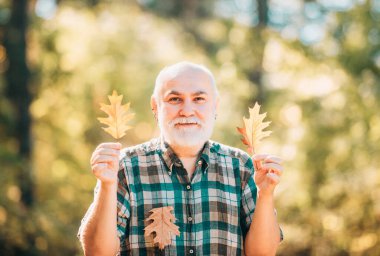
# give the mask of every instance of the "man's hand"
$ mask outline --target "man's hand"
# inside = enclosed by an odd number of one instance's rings
[[[273,195],[274,190],[276,186],[280,181],[281,176],[283,171],[282,163],[282,159],[279,158],[273,155],[262,154],[258,154],[251,157],[253,161],[255,166],[255,170],[254,179],[260,195]]]
[[[279,182],[283,171],[283,168],[281,164],[282,160],[276,156],[263,154],[253,155],[252,159],[255,166],[254,180],[258,189],[255,209],[251,224],[245,240],[244,250],[246,255],[275,255],[280,241],[280,229],[276,218],[273,193],[275,188]]]
[[[119,143],[101,143],[95,150],[92,155],[90,163],[93,174],[95,175],[100,183],[99,189],[96,194],[94,200],[93,205],[91,206],[86,219],[82,225],[80,237],[85,256],[86,255],[116,255],[120,247],[120,242],[117,233],[117,188],[119,164],[119,159],[121,144]]]
[[[91,160],[91,168],[93,173],[97,178],[101,182],[106,185],[111,185],[117,183],[117,175],[119,167],[119,156],[121,147],[121,143],[102,143],[96,148],[92,155]]]

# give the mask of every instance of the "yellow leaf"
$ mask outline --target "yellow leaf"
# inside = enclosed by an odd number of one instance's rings
[[[266,116],[266,113],[260,114],[260,105],[256,102],[253,108],[249,108],[249,117],[248,119],[243,116],[244,126],[245,127],[241,128],[237,127],[238,132],[244,136],[242,140],[244,144],[248,146],[248,153],[252,154],[256,153],[256,150],[262,139],[270,135],[272,131],[265,131],[263,130],[269,126],[270,122],[263,122]]]
[[[174,234],[178,236],[180,235],[179,228],[177,225],[173,224],[175,218],[171,212],[174,208],[171,206],[167,206],[165,207],[155,208],[150,211],[152,213],[146,221],[154,221],[148,225],[144,230],[145,230],[144,236],[148,236],[155,232],[154,244],[158,243],[159,249],[164,249],[165,246],[171,244],[171,236]]]
[[[118,95],[115,89],[112,94],[108,96],[111,105],[107,105],[102,103],[100,109],[109,116],[105,118],[98,118],[99,122],[103,124],[108,125],[108,127],[102,127],[104,130],[116,139],[120,139],[126,134],[125,132],[131,128],[131,127],[126,124],[133,118],[134,114],[132,113],[128,113],[130,103],[123,105],[121,104],[122,102],[123,95]]]

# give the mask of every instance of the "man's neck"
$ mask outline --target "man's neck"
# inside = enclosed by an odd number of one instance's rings
[[[196,158],[203,147],[204,144],[201,145],[193,146],[169,145],[173,150],[176,155],[180,158]]]
[[[196,168],[196,161],[200,151],[201,151],[204,145],[204,144],[200,145],[188,147],[175,145],[170,145],[170,146],[181,161],[183,164],[188,174],[190,180]]]

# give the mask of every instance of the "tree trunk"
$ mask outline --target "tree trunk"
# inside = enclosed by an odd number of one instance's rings
[[[21,201],[27,206],[31,206],[33,202],[33,186],[30,160],[31,150],[31,138],[30,133],[31,119],[29,111],[31,100],[31,95],[28,88],[28,81],[30,76],[26,59],[26,35],[28,19],[27,10],[28,4],[28,0],[13,0],[11,8],[11,16],[6,28],[5,37],[5,44],[8,60],[8,67],[6,73],[7,86],[6,89],[6,94],[13,106],[15,115],[14,118],[14,128],[10,132],[9,136],[13,137],[18,144],[18,152],[20,161],[17,168],[18,173],[17,175],[21,192]]]
[[[253,104],[253,102],[258,101],[261,105],[265,99],[265,93],[264,88],[262,82],[263,72],[263,68],[264,52],[266,43],[265,34],[265,30],[268,24],[268,0],[257,0],[257,10],[258,14],[259,22],[257,27],[252,28],[251,38],[254,51],[254,57],[255,61],[253,61],[252,66],[246,71],[248,79],[254,83],[257,88],[257,93],[255,98],[250,100]]]
[[[266,27],[268,23],[268,4],[267,0],[257,0],[258,15],[259,21],[259,26]]]

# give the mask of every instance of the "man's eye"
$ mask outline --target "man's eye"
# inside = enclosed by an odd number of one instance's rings
[[[195,100],[193,101],[200,102],[204,102],[206,99],[203,97],[197,97],[193,99]]]
[[[171,97],[173,98],[169,98],[168,101],[169,102],[173,102],[174,103],[182,101],[181,100],[181,98],[177,97]]]

